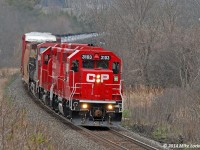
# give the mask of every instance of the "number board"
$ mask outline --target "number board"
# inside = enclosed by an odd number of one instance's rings
[[[101,55],[100,58],[100,60],[110,60],[110,56],[106,55]]]
[[[83,56],[82,54],[82,59],[87,60],[92,60],[93,58],[93,56],[88,54],[84,54]]]

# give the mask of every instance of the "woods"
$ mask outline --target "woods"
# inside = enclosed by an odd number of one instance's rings
[[[21,56],[21,37],[24,33],[29,32],[36,31],[47,32],[51,32],[57,34],[74,33],[78,32],[82,32],[83,28],[80,22],[77,22],[76,17],[70,17],[67,12],[60,12],[52,14],[46,14],[39,8],[33,8],[37,1],[19,0],[15,1],[9,0],[0,0],[0,17],[1,21],[0,26],[0,35],[1,33],[0,42],[0,57],[1,55],[0,63],[0,67],[19,67]],[[33,4],[32,6],[32,2],[34,2]]]
[[[86,14],[80,17],[84,20],[92,22],[92,28],[94,28],[100,32],[104,32],[108,33],[104,40],[106,41],[106,48],[111,49],[116,52],[124,59],[124,72],[127,72],[125,77],[128,84],[136,85],[137,84],[144,84],[148,86],[160,86],[164,87],[179,86],[184,87],[188,85],[192,85],[193,81],[198,74],[199,64],[197,57],[199,57],[199,26],[200,24],[198,16],[199,12],[199,7],[195,1],[189,1],[167,0],[166,1],[154,0],[149,1],[145,0],[140,1],[134,0],[128,0],[122,1],[114,0],[110,6],[111,7],[104,7],[105,1],[88,1],[81,7],[88,8],[88,12],[82,12]],[[90,8],[87,4],[93,5]]]
[[[87,23],[91,28],[97,31],[106,33],[103,39],[105,43],[105,48],[112,50],[122,58],[124,63],[123,68],[123,73],[126,85],[126,109],[124,115],[130,118],[123,123],[135,131],[146,135],[161,142],[176,143],[199,143],[199,136],[196,132],[200,130],[198,126],[200,119],[199,99],[200,83],[200,78],[199,74],[200,66],[200,23],[199,19],[200,9],[199,1],[185,0],[122,0],[113,0],[108,2],[105,0],[88,0],[83,3],[79,0],[76,0],[75,10],[80,14],[79,19]]]
[[[78,19],[78,22],[72,23],[74,19],[69,19],[66,14],[60,16],[54,15],[45,15],[33,8],[38,1],[32,1],[28,2],[29,11],[22,11],[16,10],[17,5],[26,0],[19,0],[15,3],[11,0],[7,0],[11,5],[11,1],[16,9],[1,0],[0,5],[0,20],[1,18],[0,31],[1,36],[0,45],[0,54],[2,58],[15,58],[13,59],[0,59],[0,66],[12,66],[20,60],[20,37],[22,33],[35,30],[40,31],[45,31],[57,33],[67,33],[71,32],[82,31],[83,27],[76,24],[81,23],[92,31],[106,34],[99,39],[105,48],[113,51],[123,59],[123,75],[126,85],[126,106],[128,121],[124,123],[135,131],[145,134],[161,142],[170,142],[185,143],[187,142],[198,143],[200,138],[198,134],[200,118],[200,101],[199,97],[200,87],[200,2],[197,0],[109,0],[71,0],[65,1],[65,6],[72,8],[72,16]]]

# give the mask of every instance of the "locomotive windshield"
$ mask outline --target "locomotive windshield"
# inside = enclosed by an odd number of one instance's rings
[[[108,69],[109,63],[108,61],[102,60],[98,61],[90,60],[83,60],[82,62],[82,66],[83,68],[92,69],[97,68],[104,69]]]
[[[83,60],[82,64],[83,66],[81,67],[85,68],[92,69],[94,68],[94,60]]]
[[[109,65],[108,61],[97,61],[96,64],[96,68],[107,69],[108,69],[108,63]]]

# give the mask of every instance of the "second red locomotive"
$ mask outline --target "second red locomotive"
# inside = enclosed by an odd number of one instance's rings
[[[56,36],[49,33],[42,33],[32,32],[24,35],[22,39],[22,45],[23,47],[22,52],[21,71],[23,79],[33,94],[37,95],[45,104],[50,106],[51,108],[67,117],[74,123],[78,125],[93,126],[109,126],[121,123],[123,102],[122,93],[122,82],[121,78],[122,68],[122,60],[112,52],[99,47],[91,46],[87,44],[67,43],[61,43]]]

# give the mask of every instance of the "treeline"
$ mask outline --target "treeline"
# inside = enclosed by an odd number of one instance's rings
[[[200,142],[200,136],[198,132],[200,129],[200,108],[199,106],[200,102],[199,98],[200,86],[200,8],[200,2],[196,0],[109,0],[111,1],[103,0],[73,0],[73,5],[77,15],[93,29],[100,32],[105,32],[106,36],[103,39],[105,43],[105,47],[112,50],[120,56],[123,60],[123,77],[127,86],[126,91],[124,117],[130,118],[122,122],[131,129],[142,134],[163,143],[173,143],[178,144],[180,143],[195,144]]]
[[[82,32],[83,29],[81,23],[77,21],[76,17],[71,17],[68,13],[62,12],[50,14],[44,14],[40,8],[35,8],[35,5],[39,2],[36,0],[0,0],[0,18],[1,22],[0,27],[0,67],[7,67],[12,66],[19,67],[21,55],[21,37],[24,33],[29,32],[37,31],[42,32],[50,32],[58,34],[71,33]]]
[[[5,0],[9,5],[24,9],[33,9],[35,5],[40,4],[38,3],[42,0]]]
[[[81,14],[79,18],[88,23],[91,27],[100,32],[104,32],[108,33],[104,39],[106,43],[106,48],[111,49],[117,53],[124,61],[124,77],[126,80],[127,84],[137,85],[141,84],[149,86],[157,86],[168,87],[175,86],[184,87],[188,85],[193,86],[197,83],[200,66],[199,57],[200,59],[200,31],[199,27],[200,25],[200,4],[198,1],[186,0],[133,0],[114,0],[110,1],[102,0],[85,0],[84,3],[80,0],[75,0],[73,5],[76,9]]]

